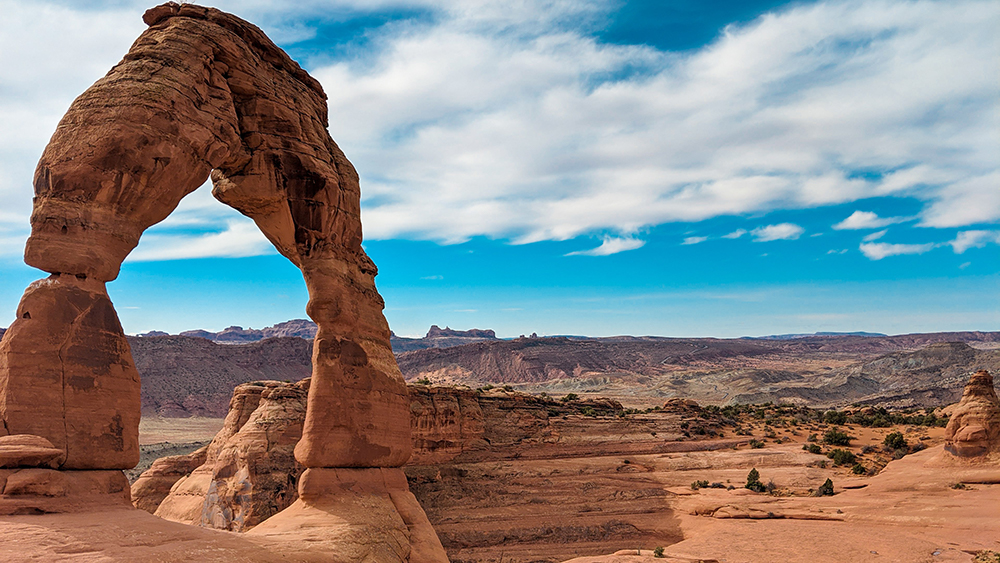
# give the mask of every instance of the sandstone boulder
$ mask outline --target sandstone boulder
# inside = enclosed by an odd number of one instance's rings
[[[981,370],[972,375],[957,406],[953,410],[945,432],[945,451],[960,457],[976,457],[1000,450],[1000,401],[995,390],[993,377],[987,370]]]
[[[131,491],[132,502],[135,507],[153,514],[178,480],[188,475],[205,462],[208,447],[205,446],[189,454],[163,457],[153,462],[149,469],[141,474],[139,478],[132,484]]]
[[[65,458],[65,451],[56,448],[47,439],[37,436],[21,434],[17,435],[0,436],[0,468],[39,467],[57,468]]]

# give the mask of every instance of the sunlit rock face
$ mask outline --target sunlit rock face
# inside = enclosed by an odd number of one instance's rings
[[[105,470],[132,467],[138,460],[139,380],[128,345],[103,284],[116,278],[121,264],[147,228],[167,217],[183,198],[211,176],[214,196],[252,219],[280,253],[301,269],[310,295],[306,313],[318,324],[305,422],[293,455],[304,468],[391,469],[404,465],[411,453],[407,391],[389,344],[390,333],[375,284],[376,267],[363,251],[358,174],[328,133],[326,97],[320,85],[252,24],[219,10],[188,4],[168,3],[148,10],[143,19],[149,26],[118,65],[75,100],[59,124],[36,169],[32,232],[25,249],[25,262],[52,275],[29,286],[0,347],[0,411],[5,433],[41,436],[66,453],[61,469]],[[395,513],[388,491],[407,486],[394,477],[391,488],[335,501],[341,504],[379,497],[378,510],[368,511],[372,521],[397,523],[400,537],[408,538],[415,528]],[[332,485],[342,472],[321,472],[324,477],[300,482],[300,497],[318,499],[323,495],[305,490],[310,482],[321,483],[323,494],[339,495],[350,487]],[[408,541],[401,542],[400,560],[409,557]],[[400,501],[403,512],[413,513],[410,503]]]
[[[971,376],[960,401],[953,411],[945,432],[946,441],[945,450],[960,457],[971,457],[980,456],[993,452],[1000,451],[1000,401],[995,390],[993,376],[986,370],[980,370]]]

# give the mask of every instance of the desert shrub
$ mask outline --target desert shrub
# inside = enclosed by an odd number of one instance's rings
[[[759,472],[754,468],[748,473],[747,480],[745,487],[750,490],[760,493],[765,491],[765,486],[760,480]]]
[[[717,489],[725,489],[726,487],[723,483],[719,482],[715,482],[711,483],[710,488]]]
[[[765,485],[764,489],[768,494],[772,494],[777,487],[773,480],[769,479],[768,483]]]
[[[984,550],[976,553],[973,563],[1000,563],[1000,553],[995,552],[991,550]]]
[[[849,446],[853,438],[838,428],[830,428],[824,435],[824,443],[830,445]]]
[[[756,449],[763,448],[765,444],[762,440],[751,439],[749,443],[749,444],[752,449]]]
[[[903,434],[897,431],[889,434],[884,438],[883,444],[887,450],[896,450],[904,448],[908,448],[908,444]]]
[[[870,445],[866,445],[862,447],[861,453],[864,454],[868,454],[873,452],[877,450],[876,446]]]
[[[697,480],[691,483],[691,490],[697,490],[701,488],[708,488],[710,483],[706,480]]]
[[[823,421],[828,424],[841,425],[845,424],[847,421],[847,417],[846,413],[838,411],[830,410],[825,413],[823,417]]]
[[[481,387],[482,390],[487,391],[492,389],[495,387],[491,384],[488,384]]]
[[[577,394],[573,393],[570,393],[566,395],[560,400],[564,403],[577,400],[579,398]]]
[[[596,412],[593,408],[589,406],[586,406],[582,408],[581,407],[580,412],[583,416],[594,417],[596,416]]]
[[[832,480],[828,478],[819,488],[816,492],[816,496],[832,496],[834,493],[834,486]]]
[[[685,430],[689,428],[690,427],[690,423],[687,421],[682,421],[680,424],[680,428]]]
[[[803,449],[807,450],[810,454],[822,454],[822,449],[818,444],[812,443],[804,446],[803,445]]]
[[[503,385],[502,389],[505,391],[509,392],[513,391],[513,389],[511,385]]]
[[[827,453],[827,457],[833,460],[834,464],[838,466],[847,465],[852,465],[856,463],[856,456],[848,450],[837,448]]]
[[[424,377],[419,379],[418,379],[413,383],[420,385],[430,385],[431,383],[429,379],[430,378]]]
[[[857,475],[862,475],[867,473],[867,469],[860,463],[856,463],[852,468],[852,472]]]
[[[959,483],[954,483],[951,487],[952,489],[961,490],[968,489],[967,485],[963,484],[965,483],[957,482]]]
[[[909,450],[905,448],[901,448],[896,450],[893,450],[892,454],[893,460],[898,460],[902,458],[909,453]]]
[[[815,434],[811,434],[807,437],[807,441],[810,442],[816,442],[818,439],[818,435],[814,433]]]
[[[925,444],[921,442],[918,442],[909,447],[910,453],[915,453],[919,451],[921,451],[926,448]]]
[[[664,547],[660,546],[658,546],[653,549],[654,557],[659,558],[663,558],[664,556]]]

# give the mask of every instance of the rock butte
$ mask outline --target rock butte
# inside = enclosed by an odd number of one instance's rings
[[[962,398],[952,412],[945,434],[945,451],[963,458],[982,456],[1000,451],[1000,403],[994,385],[994,377],[986,370],[981,370],[973,374],[965,388]]]
[[[301,269],[310,295],[306,313],[318,324],[306,415],[293,455],[304,468],[295,503],[250,532],[271,535],[308,528],[346,560],[445,561],[444,552],[399,469],[411,455],[407,392],[389,344],[390,333],[374,283],[376,267],[363,251],[358,174],[328,133],[326,97],[320,85],[252,24],[213,8],[171,2],[148,10],[143,17],[148,26],[119,64],[75,100],[59,124],[35,169],[32,231],[25,250],[25,262],[52,275],[29,285],[0,344],[0,434],[37,436],[49,444],[22,438],[8,448],[23,448],[24,462],[6,481],[0,513],[69,510],[81,494],[81,504],[126,502],[129,490],[120,471],[139,462],[140,379],[106,287],[145,229],[167,217],[183,198],[211,176],[214,197],[251,218],[279,252]],[[54,463],[58,469],[24,466]],[[47,458],[39,449],[58,451]],[[18,455],[6,450],[4,460]]]

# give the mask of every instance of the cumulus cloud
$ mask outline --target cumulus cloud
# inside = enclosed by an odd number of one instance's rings
[[[691,237],[687,237],[683,240],[682,245],[691,245],[698,244],[707,240],[708,240],[708,237],[702,236],[693,236]]]
[[[862,243],[859,248],[866,257],[872,260],[880,260],[887,257],[897,255],[907,255],[922,254],[936,247],[934,243],[920,244],[902,244],[880,243]]]
[[[722,238],[731,239],[736,239],[740,238],[745,235],[748,231],[741,228],[722,236]]]
[[[797,239],[804,233],[804,229],[798,225],[790,223],[780,223],[782,224],[769,225],[752,230],[750,234],[753,236],[755,242],[765,242],[777,240],[793,240]]]
[[[615,237],[605,236],[601,245],[593,249],[582,251],[578,251],[567,253],[566,256],[580,255],[585,256],[605,256],[642,247],[646,241],[629,237]]]
[[[198,234],[148,234],[143,236],[139,246],[128,256],[127,261],[135,262],[217,257],[243,257],[270,254],[275,252],[274,248],[250,219],[228,221],[225,230],[218,232]]]
[[[879,196],[913,197],[924,203],[920,224],[932,227],[962,227],[1000,220],[995,132],[1000,126],[996,103],[1000,90],[994,74],[999,47],[1000,5],[989,0],[922,1],[842,0],[797,4],[727,30],[712,44],[683,53],[663,52],[648,46],[600,44],[581,23],[606,18],[615,3],[554,1],[502,3],[451,0],[305,1],[289,5],[263,1],[220,0],[217,5],[259,22],[278,40],[291,43],[315,36],[314,21],[331,16],[401,8],[425,10],[435,16],[416,23],[399,22],[369,31],[365,52],[309,68],[329,92],[331,132],[361,172],[366,238],[416,238],[452,243],[480,235],[519,242],[566,239],[601,232],[620,233],[587,253],[607,254],[640,247],[643,241],[627,236],[649,225],[837,204]],[[98,3],[81,10],[70,4],[0,0],[0,75],[0,130],[18,132],[0,139],[0,206],[28,222],[32,166],[68,102],[115,63],[144,27],[139,17],[146,4],[133,0]],[[207,207],[189,214],[192,221],[219,220]],[[889,225],[872,213],[873,229]]]
[[[956,254],[962,254],[967,250],[971,248],[981,248],[990,243],[996,244],[1000,244],[1000,231],[974,230],[957,232],[956,238],[948,243],[953,249]]]
[[[840,222],[833,225],[832,228],[836,230],[857,230],[879,228],[908,220],[906,218],[896,217],[881,218],[876,213],[858,210]]]

